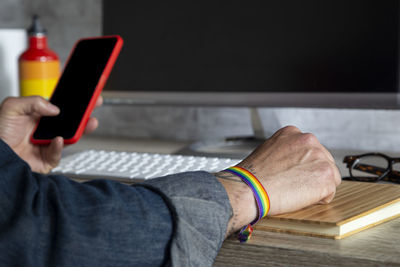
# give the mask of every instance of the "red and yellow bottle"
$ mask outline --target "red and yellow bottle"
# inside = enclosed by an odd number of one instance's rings
[[[39,95],[47,99],[50,98],[57,83],[60,73],[60,62],[57,54],[48,48],[46,32],[38,20],[38,16],[34,16],[32,25],[28,31],[29,37],[29,45],[27,50],[20,55],[19,62],[20,88],[20,95],[22,96]]]

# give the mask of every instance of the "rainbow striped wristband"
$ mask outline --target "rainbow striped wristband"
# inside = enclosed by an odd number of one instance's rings
[[[246,242],[250,237],[253,231],[252,226],[260,220],[266,216],[270,208],[270,202],[269,197],[266,191],[263,186],[255,176],[249,171],[243,168],[236,166],[226,169],[225,171],[235,175],[241,178],[243,182],[244,182],[249,186],[253,193],[257,203],[258,209],[258,218],[252,221],[249,225],[245,226],[240,230],[238,238],[240,242]]]

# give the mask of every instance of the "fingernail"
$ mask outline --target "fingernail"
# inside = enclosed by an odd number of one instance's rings
[[[55,113],[56,113],[60,112],[59,108],[56,106],[50,103],[49,102],[48,107],[50,110],[51,111]]]

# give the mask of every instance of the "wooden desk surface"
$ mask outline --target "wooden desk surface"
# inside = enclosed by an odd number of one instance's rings
[[[218,255],[214,266],[335,266],[400,266],[400,218],[385,223],[340,240],[336,240],[259,231],[255,230],[250,242],[241,245],[235,238],[230,238],[225,241]],[[114,138],[105,138],[92,136],[83,138],[78,144],[68,147],[64,153],[70,153],[85,149],[113,149],[117,150],[158,153],[173,153],[185,147],[188,143],[178,142]],[[337,161],[341,173],[347,172],[341,161],[346,152],[341,151],[331,151]]]

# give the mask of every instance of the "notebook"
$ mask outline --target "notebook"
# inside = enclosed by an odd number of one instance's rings
[[[340,239],[356,233],[400,216],[400,185],[390,184],[381,184],[361,182],[343,181],[341,185],[337,188],[336,196],[332,202],[325,205],[319,203],[295,212],[275,216],[267,217],[256,224],[255,229],[267,231],[271,231],[313,236],[327,238]]]

